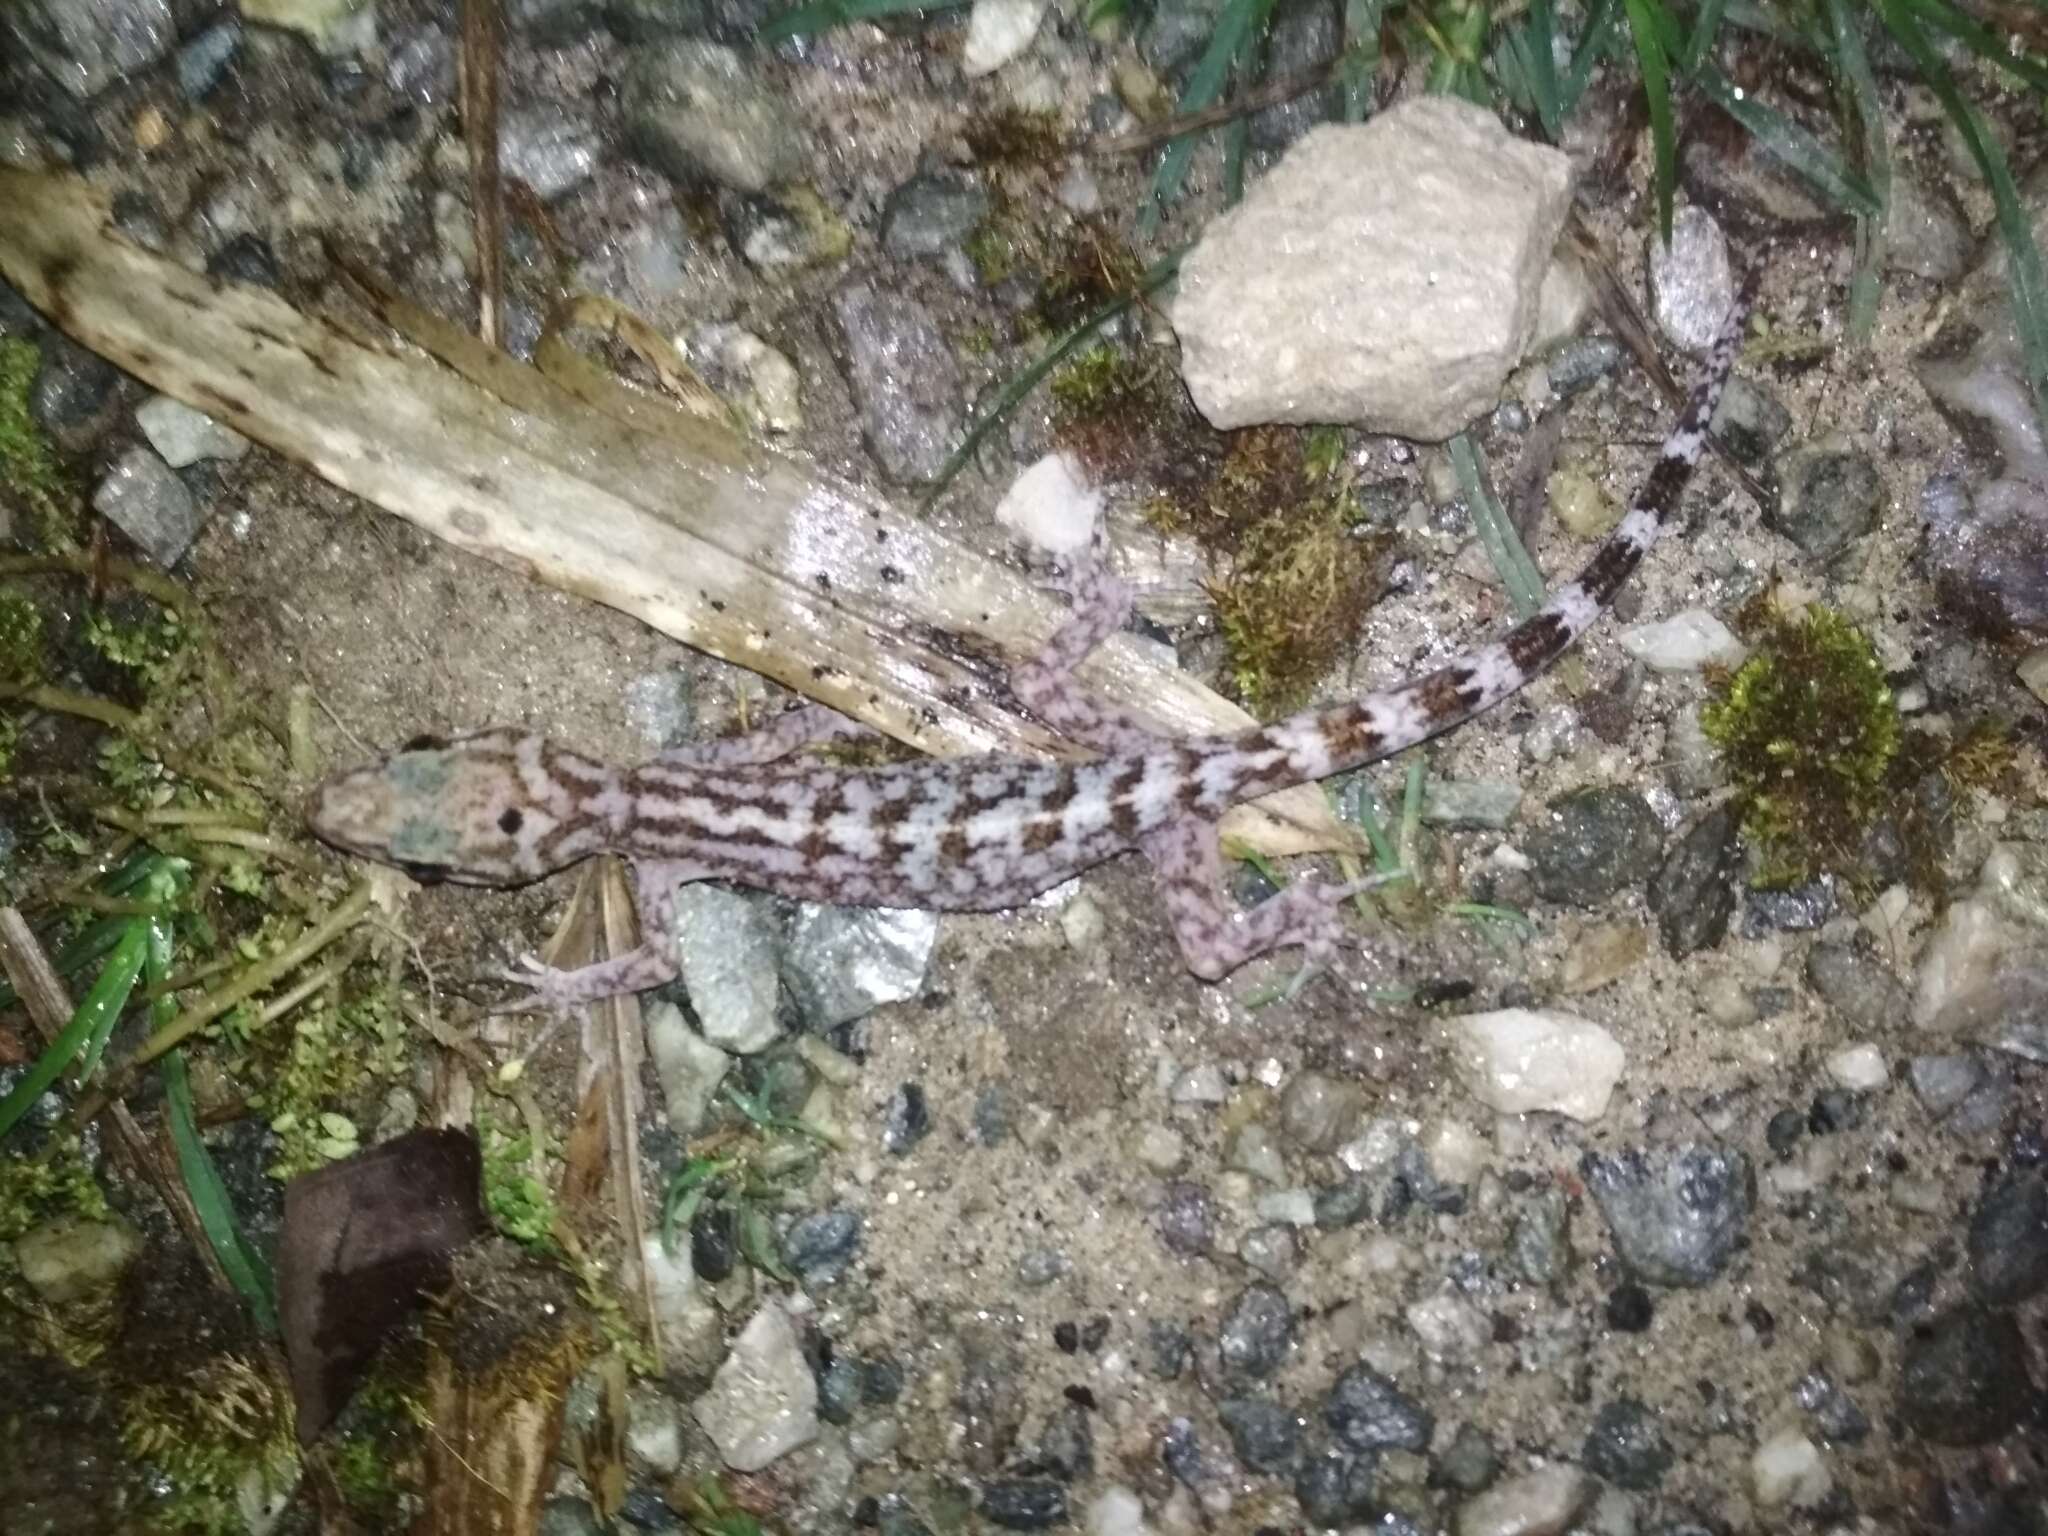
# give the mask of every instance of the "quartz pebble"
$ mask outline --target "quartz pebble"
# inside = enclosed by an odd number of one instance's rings
[[[1602,1116],[1626,1064],[1626,1053],[1613,1035],[1596,1023],[1556,1010],[1506,1009],[1461,1017],[1449,1026],[1455,1068],[1468,1090],[1493,1109],[1505,1115],[1547,1110],[1589,1122]]]

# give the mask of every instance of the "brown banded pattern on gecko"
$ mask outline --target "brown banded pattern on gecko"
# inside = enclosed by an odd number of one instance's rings
[[[676,973],[667,937],[675,888],[685,880],[722,879],[796,898],[840,904],[988,911],[1015,906],[1111,856],[1137,848],[1149,858],[1189,970],[1212,980],[1277,947],[1301,943],[1311,963],[1329,959],[1342,933],[1338,903],[1359,886],[1298,883],[1250,910],[1234,911],[1224,898],[1215,823],[1233,804],[1380,760],[1450,729],[1513,694],[1560,657],[1609,606],[1680,502],[1741,338],[1756,274],[1752,273],[1709,356],[1705,371],[1627,513],[1573,581],[1505,635],[1416,680],[1351,702],[1229,735],[1169,740],[1093,701],[1070,680],[1073,667],[1127,619],[1130,593],[1098,564],[1085,560],[1063,581],[1073,610],[1042,653],[1011,674],[1017,697],[1051,727],[1102,754],[1092,761],[1061,762],[1004,754],[853,770],[788,759],[803,746],[867,729],[819,706],[798,707],[752,735],[670,751],[637,768],[614,768],[521,730],[499,729],[414,745],[380,762],[334,776],[315,792],[308,815],[315,834],[336,847],[435,879],[487,885],[523,884],[605,851],[633,861],[646,941],[634,952],[568,973],[527,962],[528,1005],[562,1007],[659,984]]]

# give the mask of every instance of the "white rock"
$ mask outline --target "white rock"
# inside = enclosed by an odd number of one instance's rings
[[[682,1428],[678,1405],[666,1394],[650,1387],[635,1387],[629,1391],[625,1444],[628,1456],[634,1466],[658,1477],[672,1475],[680,1468],[683,1454]]]
[[[1757,1502],[1768,1509],[1788,1505],[1798,1508],[1813,1508],[1822,1502],[1833,1488],[1832,1478],[1820,1450],[1798,1430],[1788,1429],[1778,1433],[1758,1448],[1751,1460],[1751,1475]]]
[[[1622,631],[1619,640],[1625,652],[1658,673],[1693,673],[1710,664],[1728,667],[1739,666],[1748,653],[1745,646],[1721,620],[1703,608],[1690,608],[1658,621],[1636,624]]]
[[[1045,455],[1018,476],[995,508],[995,519],[1032,547],[1058,556],[1086,549],[1100,518],[1105,500],[1100,489],[1091,484],[1078,462],[1064,452]]]
[[[716,1360],[722,1325],[717,1310],[699,1293],[688,1242],[682,1242],[671,1256],[658,1231],[644,1234],[641,1255],[651,1297],[654,1322],[666,1367],[672,1370],[709,1369]]]
[[[246,22],[301,32],[326,56],[339,57],[365,49],[376,41],[376,6],[369,0],[245,0],[240,9]]]
[[[1112,1485],[1106,1488],[1088,1504],[1084,1517],[1084,1527],[1089,1536],[1147,1536],[1148,1528],[1145,1520],[1143,1504],[1136,1493],[1121,1485]]]
[[[1456,1536],[1559,1536],[1586,1503],[1594,1485],[1579,1467],[1566,1463],[1554,1463],[1505,1480],[1468,1501],[1459,1509],[1455,1524]]]
[[[1491,113],[1447,96],[1415,97],[1361,125],[1322,125],[1310,131],[1250,189],[1241,205],[1215,218],[1184,262],[1170,317],[1182,343],[1184,377],[1199,409],[1219,429],[1272,422],[1360,424],[1370,430],[1441,442],[1494,405],[1536,328],[1540,292],[1570,199],[1570,165],[1563,153],[1512,138]]]
[[[1177,1132],[1168,1127],[1154,1124],[1147,1126],[1140,1132],[1133,1150],[1137,1161],[1156,1173],[1172,1173],[1184,1166],[1187,1159],[1186,1140]]]
[[[1486,1315],[1455,1291],[1445,1290],[1411,1304],[1405,1309],[1405,1319],[1426,1350],[1441,1359],[1472,1355],[1491,1342],[1492,1324]]]
[[[2008,956],[2018,947],[2019,937],[1987,902],[1972,897],[1951,904],[1920,958],[1916,979],[1913,1018],[1922,1029],[1942,1029],[1941,1016],[1951,1003],[1968,997],[1991,982]]]
[[[1174,1083],[1171,1092],[1172,1102],[1184,1104],[1222,1104],[1228,1097],[1228,1086],[1220,1069],[1212,1064],[1202,1064],[1183,1071]]]
[[[1037,31],[1049,0],[974,0],[961,57],[962,70],[970,79],[988,75],[1027,49]]]
[[[1859,1091],[1871,1091],[1885,1086],[1889,1081],[1888,1066],[1882,1053],[1876,1046],[1866,1043],[1855,1043],[1837,1050],[1826,1059],[1825,1066],[1830,1077],[1842,1087]]]
[[[240,459],[249,449],[249,439],[178,400],[159,393],[136,410],[137,424],[154,449],[173,468],[183,468],[202,459]]]
[[[1654,234],[1649,239],[1649,273],[1654,315],[1660,327],[1673,342],[1689,351],[1701,351],[1712,343],[1723,324],[1726,303],[1733,293],[1732,267],[1726,237],[1707,209],[1694,204],[1676,212],[1668,245]]]
[[[1454,1068],[1469,1091],[1499,1113],[1556,1112],[1584,1121],[1600,1118],[1626,1065],[1626,1053],[1614,1036],[1598,1024],[1561,1011],[1516,1008],[1464,1016],[1447,1025]]]
[[[786,1453],[815,1439],[818,1429],[816,1381],[804,1357],[796,1329],[780,1301],[772,1299],[764,1303],[734,1341],[730,1352],[715,1374],[711,1388],[691,1405],[699,1424],[728,1466],[743,1472],[759,1471]]]
[[[23,1279],[52,1307],[74,1303],[112,1286],[142,1250],[142,1239],[130,1222],[116,1215],[102,1222],[75,1215],[56,1216],[26,1231],[14,1243],[14,1258]]]
[[[1430,1171],[1437,1179],[1448,1184],[1471,1184],[1484,1171],[1492,1151],[1490,1144],[1466,1124],[1447,1118],[1436,1123],[1421,1143]]]

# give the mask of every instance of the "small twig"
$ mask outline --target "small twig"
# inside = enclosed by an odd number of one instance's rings
[[[33,555],[10,553],[0,555],[0,576],[67,573],[93,580],[110,578],[137,591],[188,619],[194,612],[190,594],[161,573],[134,562],[113,557],[97,558],[87,552],[57,552]]]
[[[1144,152],[1183,136],[1225,124],[1234,119],[1294,100],[1330,83],[1337,71],[1339,58],[1309,70],[1262,82],[1226,102],[1176,116],[1119,135],[1085,142],[1079,149],[1091,155],[1105,156]]]
[[[499,139],[500,14],[497,0],[462,0],[458,72],[461,113],[468,156],[474,243],[477,261],[479,338],[488,346],[497,347],[501,338],[504,291],[503,251],[504,235]]]

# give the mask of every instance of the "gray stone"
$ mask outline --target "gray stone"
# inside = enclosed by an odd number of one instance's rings
[[[901,1083],[892,1095],[886,1110],[882,1138],[884,1150],[895,1156],[903,1156],[927,1135],[931,1128],[930,1114],[924,1090],[918,1082]]]
[[[711,1388],[691,1405],[696,1420],[728,1466],[740,1472],[760,1471],[791,1450],[816,1438],[819,1426],[816,1383],[792,1321],[778,1300],[764,1303],[737,1336],[728,1355],[715,1374]]]
[[[906,909],[829,907],[806,903],[799,909],[782,956],[781,975],[809,1028],[821,1032],[858,1019],[880,1006],[914,997],[920,992],[937,934],[936,913]]]
[[[1283,1280],[1294,1273],[1299,1264],[1299,1242],[1290,1226],[1270,1222],[1254,1228],[1245,1234],[1239,1244],[1239,1255],[1250,1269],[1276,1280]]]
[[[884,291],[865,281],[848,284],[833,299],[843,341],[848,381],[861,416],[865,440],[887,475],[906,484],[929,480],[942,468],[960,433],[961,386],[957,362],[928,309],[905,293]]]
[[[2035,1167],[2009,1169],[1984,1195],[1970,1223],[1968,1245],[1971,1262],[1971,1287],[1977,1297],[1991,1306],[2013,1306],[2048,1288],[2048,1171]]]
[[[1908,274],[1940,283],[1950,283],[1966,269],[1974,244],[1969,226],[1953,196],[1940,184],[1924,184],[1894,165],[1884,239],[1884,265],[1888,272]]]
[[[1648,886],[1648,904],[1655,915],[1663,943],[1672,956],[1681,957],[1716,946],[1726,937],[1737,902],[1737,880],[1741,867],[1738,811],[1724,804],[1704,816],[1679,839]]]
[[[1875,526],[1885,487],[1870,457],[1858,450],[1817,444],[1788,451],[1777,458],[1778,497],[1775,505],[1767,508],[1766,523],[1785,536],[1810,558],[1821,563],[1832,560]]]
[[[1524,798],[1522,786],[1509,781],[1431,779],[1426,781],[1421,816],[1424,824],[1487,830],[1504,830],[1512,821]]]
[[[1964,1102],[1983,1079],[1983,1071],[1974,1057],[1962,1054],[1918,1055],[1908,1064],[1908,1077],[1914,1091],[1928,1111],[1937,1118],[1944,1116]]]
[[[56,432],[82,427],[98,414],[121,376],[109,362],[53,331],[38,339],[42,355],[31,396],[31,413],[39,425]]]
[[[1668,244],[1653,232],[1649,237],[1649,275],[1653,313],[1659,327],[1678,346],[1689,352],[1703,352],[1716,338],[1734,300],[1735,282],[1726,237],[1707,209],[1695,203],[1679,210],[1674,216]]]
[[[1169,1250],[1191,1258],[1207,1253],[1214,1242],[1214,1213],[1208,1192],[1199,1185],[1187,1182],[1176,1182],[1167,1186],[1155,1217],[1156,1226],[1161,1240]]]
[[[1871,1427],[1869,1419],[1853,1400],[1826,1371],[1815,1369],[1800,1379],[1794,1392],[1802,1407],[1812,1415],[1821,1434],[1828,1441],[1845,1444],[1855,1444],[1868,1437]]]
[[[1663,832],[1655,813],[1639,793],[1625,789],[1595,786],[1553,799],[1546,813],[1524,840],[1524,851],[1531,862],[1530,874],[1539,892],[1550,901],[1585,906],[1595,905],[1624,888],[1644,882],[1657,868],[1662,854]]]
[[[882,245],[889,254],[902,259],[939,256],[961,248],[988,217],[989,195],[978,178],[948,171],[922,172],[892,191],[882,214]]]
[[[1280,1130],[1296,1146],[1311,1151],[1329,1151],[1351,1138],[1364,1100],[1358,1085],[1313,1071],[1297,1072],[1283,1091],[1280,1102]]]
[[[1221,1323],[1218,1336],[1219,1359],[1226,1373],[1255,1380],[1269,1376],[1285,1362],[1292,1346],[1294,1331],[1292,1309],[1284,1294],[1273,1286],[1261,1283],[1249,1286],[1239,1294]]]
[[[1612,1157],[1588,1153],[1581,1165],[1584,1178],[1602,1212],[1620,1256],[1638,1278],[1658,1285],[1696,1287],[1709,1283],[1746,1242],[1754,1196],[1752,1170],[1743,1154],[1695,1145],[1628,1150]]]
[[[2029,481],[2011,479],[1992,482],[1971,494],[1959,482],[1943,475],[1930,478],[1921,505],[1926,528],[1925,555],[1943,609],[1993,638],[2018,633],[2033,636],[2048,635],[2048,491]]]
[[[1294,1414],[1274,1402],[1262,1398],[1240,1397],[1225,1399],[1217,1404],[1218,1415],[1228,1432],[1239,1460],[1253,1471],[1270,1474],[1284,1473],[1292,1467],[1299,1450],[1299,1424]]]
[[[680,1138],[691,1138],[704,1128],[712,1102],[731,1064],[729,1055],[704,1040],[688,1023],[674,1003],[658,1002],[648,1008],[645,1020],[647,1052],[663,1091],[669,1126]]]
[[[8,7],[2,26],[15,35],[32,60],[76,98],[84,100],[164,57],[176,42],[176,24],[169,0],[22,0]]]
[[[729,48],[698,38],[677,38],[636,48],[621,77],[620,110],[633,151],[667,176],[680,180],[705,178],[744,192],[758,193],[797,174],[801,166],[801,146],[784,99],[760,79],[752,62]]]
[[[502,172],[525,183],[542,200],[554,200],[588,180],[596,169],[602,142],[594,126],[569,112],[560,102],[545,102],[508,110],[499,117],[499,147]]]
[[[1459,1426],[1451,1442],[1436,1459],[1432,1471],[1432,1481],[1467,1494],[1482,1491],[1498,1477],[1501,1464],[1499,1453],[1489,1435],[1476,1424],[1468,1421]]]
[[[1676,1457],[1661,1428],[1656,1414],[1640,1400],[1622,1397],[1603,1405],[1596,1415],[1581,1458],[1589,1469],[1626,1489],[1645,1492],[1661,1483]]]
[[[990,1523],[1010,1530],[1037,1530],[1064,1523],[1068,1520],[1067,1491],[1060,1483],[1043,1479],[1005,1478],[990,1481],[981,1488],[980,1514]]]
[[[837,1208],[804,1216],[791,1226],[781,1241],[783,1262],[809,1285],[828,1284],[841,1276],[861,1246],[862,1218],[856,1210]]]
[[[238,17],[229,16],[199,32],[177,50],[175,69],[181,93],[189,102],[203,100],[218,84],[239,51],[242,38],[242,26]]]
[[[1569,398],[1611,373],[1620,365],[1625,354],[1621,343],[1609,335],[1573,338],[1559,343],[1545,356],[1545,366],[1552,389],[1561,398]]]
[[[780,937],[773,914],[759,897],[712,882],[694,881],[682,885],[675,895],[674,932],[680,978],[707,1041],[724,1051],[745,1055],[764,1051],[780,1037],[778,969],[780,962]]]
[[[1946,1314],[1929,1327],[1909,1334],[1902,1354],[1895,1411],[1911,1433],[1936,1444],[1958,1446],[1984,1445],[2001,1437],[2021,1419],[2036,1389],[2028,1374],[2026,1344],[2012,1314],[1965,1305]]]
[[[1434,1417],[1429,1410],[1368,1364],[1360,1363],[1341,1374],[1325,1401],[1322,1415],[1331,1431],[1344,1446],[1355,1451],[1394,1449],[1418,1452],[1427,1449],[1434,1427]]]
[[[1743,463],[1753,466],[1763,464],[1793,425],[1792,416],[1774,396],[1738,375],[1729,379],[1712,419],[1714,433]]]
[[[1355,1456],[1327,1447],[1306,1457],[1297,1467],[1293,1489],[1304,1513],[1315,1526],[1327,1529],[1346,1525],[1355,1519],[1371,1515],[1375,1508],[1377,1458],[1371,1454]]]
[[[1491,113],[1443,95],[1411,99],[1359,126],[1318,126],[1251,188],[1241,205],[1213,219],[1183,264],[1171,317],[1181,340],[1183,375],[1199,409],[1219,429],[1276,421],[1356,423],[1371,430],[1441,441],[1493,407],[1536,327],[1540,289],[1569,200],[1569,168],[1563,154],[1510,137]]]
[[[1881,1031],[1904,1026],[1910,1019],[1912,999],[1904,984],[1874,955],[1856,945],[1822,941],[1809,950],[1805,976],[1811,988],[1855,1028],[1865,1031]]]
[[[174,565],[188,550],[205,522],[201,508],[177,476],[153,451],[137,446],[119,457],[95,490],[92,503],[95,510],[130,537],[150,560],[166,569]]]

